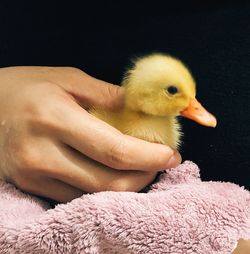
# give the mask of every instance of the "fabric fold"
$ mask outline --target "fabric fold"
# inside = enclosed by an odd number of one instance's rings
[[[85,195],[66,204],[61,204],[52,209],[48,203],[30,195],[23,193],[10,184],[0,182],[0,247],[1,253],[87,253],[91,254],[100,253],[122,253],[177,253],[222,254],[231,253],[235,247],[239,238],[250,239],[250,192],[235,184],[223,182],[201,182],[199,175],[199,170],[196,164],[186,161],[177,168],[169,170],[161,175],[158,182],[152,185],[149,193],[117,192],[103,192]]]

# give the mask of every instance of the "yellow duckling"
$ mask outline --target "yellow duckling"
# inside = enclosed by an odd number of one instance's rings
[[[122,83],[125,90],[125,103],[122,111],[116,112],[110,112],[99,109],[93,109],[90,113],[121,131],[122,133],[146,140],[151,142],[155,142],[167,145],[175,149],[179,149],[181,133],[180,126],[176,117],[180,115],[191,119],[203,125],[214,127],[216,126],[216,118],[207,111],[196,99],[196,89],[195,82],[191,74],[185,65],[179,60],[168,55],[158,54],[153,54],[148,56],[141,58],[134,62],[134,67],[128,70]]]

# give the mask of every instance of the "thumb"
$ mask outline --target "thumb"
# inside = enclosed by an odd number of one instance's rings
[[[78,103],[84,108],[94,107],[108,109],[118,109],[123,107],[124,101],[124,88],[92,77],[79,69],[71,68],[70,71],[72,72],[69,80],[68,78],[66,83],[65,81],[63,86],[65,90],[69,93],[74,96]]]

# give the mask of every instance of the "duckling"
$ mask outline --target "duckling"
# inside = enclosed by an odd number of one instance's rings
[[[211,114],[200,104],[196,98],[196,84],[188,68],[179,60],[169,55],[159,54],[153,54],[137,59],[134,63],[133,67],[127,71],[121,85],[125,90],[125,101],[123,109],[118,112],[105,111],[101,109],[92,109],[90,113],[121,131],[122,133],[136,137],[147,141],[159,143],[167,145],[174,149],[179,149],[181,142],[181,138],[182,134],[180,124],[177,118],[180,115],[193,120],[203,125],[212,127],[216,127],[216,118]]]

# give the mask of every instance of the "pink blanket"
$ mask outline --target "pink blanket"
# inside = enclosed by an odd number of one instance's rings
[[[22,192],[9,184],[0,181],[0,253],[30,253],[34,254],[53,253],[87,253],[91,254],[102,253],[112,254],[117,253],[126,254],[133,253],[154,254],[167,253],[188,253],[211,254],[215,253],[222,254],[231,253],[235,247],[239,238],[250,239],[250,192],[232,183],[214,182],[202,182],[199,177],[199,168],[193,163],[186,160],[182,165],[163,174],[158,183],[152,185],[151,190],[147,193],[117,192],[102,192],[90,195],[85,195],[66,204],[57,205],[53,210],[46,202]]]

